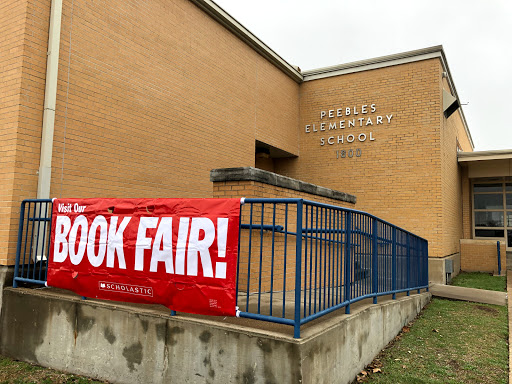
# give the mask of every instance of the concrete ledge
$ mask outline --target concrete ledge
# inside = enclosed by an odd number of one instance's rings
[[[428,257],[429,283],[432,284],[446,284],[450,282],[447,281],[446,264],[446,260],[451,260],[453,265],[453,272],[449,278],[453,278],[459,274],[461,267],[461,256],[459,252],[455,254],[450,255],[443,257]]]
[[[6,266],[0,265],[0,316],[2,311],[3,291],[4,287],[11,287],[13,283],[14,273],[14,266]]]
[[[213,169],[210,173],[210,181],[215,182],[242,181],[253,181],[302,192],[329,198],[354,204],[356,203],[356,196],[316,185],[256,168],[250,167],[241,167],[237,168],[231,168]]]
[[[157,309],[153,306],[137,306],[119,303],[91,300],[84,301],[75,296],[60,294],[51,291],[7,288],[4,297],[4,311],[0,320],[1,334],[0,353],[17,359],[117,383],[138,383],[142,382],[161,383],[278,383],[282,384],[351,383],[365,365],[398,334],[402,327],[414,318],[431,297],[429,292],[393,299],[379,298],[380,305],[354,305],[352,315],[345,315],[343,310],[333,313],[307,329],[302,339],[297,340],[283,333],[241,325],[243,319],[232,319],[240,324],[226,324],[222,318],[193,318],[182,316],[170,317],[167,310]]]
[[[505,292],[492,291],[480,289],[461,287],[456,286],[433,284],[430,289],[433,296],[466,301],[483,303],[506,306],[507,304],[507,293]]]

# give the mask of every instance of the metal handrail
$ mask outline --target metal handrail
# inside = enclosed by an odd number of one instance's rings
[[[294,337],[300,337],[300,326],[343,307],[348,314],[351,304],[371,297],[376,304],[379,296],[391,295],[394,300],[398,293],[428,289],[428,241],[414,234],[366,212],[302,199],[279,199],[247,198],[241,212],[242,221],[237,282],[237,295],[242,317],[294,325]],[[279,314],[274,311],[274,307],[282,309]],[[271,281],[265,285],[261,281]]]
[[[258,199],[247,198],[241,207],[239,245],[236,286],[237,302],[242,317],[289,325],[294,327],[294,337],[300,338],[300,326],[343,307],[348,314],[352,303],[371,298],[375,304],[380,296],[391,295],[395,300],[397,293],[428,289],[428,242],[414,234],[375,216],[361,211],[302,199]],[[46,273],[50,242],[52,199],[27,199],[21,205],[14,282],[14,288],[21,282],[42,285],[46,284]]]

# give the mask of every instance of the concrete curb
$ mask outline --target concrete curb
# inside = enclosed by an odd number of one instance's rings
[[[507,292],[501,292],[470,288],[445,285],[435,284],[430,287],[430,291],[433,296],[446,298],[466,301],[475,302],[505,306],[507,305]]]

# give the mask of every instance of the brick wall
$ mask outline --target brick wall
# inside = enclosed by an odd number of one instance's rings
[[[51,195],[72,197],[210,197],[212,191],[208,176],[212,168],[254,165],[255,139],[261,139],[291,153],[298,153],[296,136],[298,100],[298,85],[279,70],[189,1],[183,0],[142,2],[129,0],[95,1],[76,0],[64,4],[59,82]]]
[[[497,254],[497,242],[492,240],[473,240],[463,239],[460,241],[461,251],[461,270],[468,272],[482,272],[497,273],[498,269]],[[506,243],[502,241],[500,244],[501,262],[501,267],[502,271],[506,271]]]
[[[47,50],[50,0],[4,0],[0,6],[0,80],[0,177],[2,181],[0,188],[0,258],[0,264],[13,264],[15,255],[20,202],[25,198],[35,197],[37,185],[37,174],[40,150]]]
[[[297,155],[298,84],[190,2],[185,0],[139,2],[128,0],[64,1],[63,11],[54,143],[52,163],[51,197],[211,197],[212,187],[208,177],[211,169],[234,166],[254,166],[256,139]],[[50,0],[9,1],[2,3],[0,58],[9,70],[2,72],[2,127],[0,148],[2,180],[0,207],[2,246],[0,264],[13,264],[20,199],[36,197],[42,121]]]
[[[457,136],[463,148],[468,145],[457,113],[445,123],[442,114],[442,69],[439,58],[306,82],[299,85],[189,1],[76,0],[64,3],[63,12],[51,188],[51,197],[211,197],[213,188],[207,177],[211,169],[255,165],[255,141],[259,140],[299,157],[292,160],[274,159],[273,168],[278,173],[359,196],[358,209],[364,210],[429,239],[431,256],[443,256],[457,251],[462,225],[457,217],[462,203],[455,194],[462,189],[459,181],[452,182],[458,171],[454,164]],[[8,69],[2,73],[2,111],[1,172],[4,182],[0,190],[0,240],[7,245],[0,252],[0,264],[13,264],[19,202],[24,198],[35,197],[40,148],[50,0],[7,0],[2,6],[0,57]],[[344,118],[346,127],[330,132],[306,132],[306,125],[339,122],[339,118],[320,117],[320,112],[344,107],[356,108],[365,119],[363,126],[347,127],[356,112]],[[365,134],[364,142],[347,143],[349,134]],[[329,136],[345,135],[344,144],[327,144]],[[263,194],[287,195],[284,191],[267,189]],[[385,121],[377,123],[377,115]]]
[[[280,162],[278,171],[292,177],[346,192],[358,196],[357,208],[373,214],[428,239],[430,256],[442,256],[442,200],[440,129],[442,123],[441,84],[441,62],[437,59],[429,60],[305,82],[301,87],[300,156],[297,160]],[[355,108],[362,117],[362,105],[375,104],[375,112],[368,112],[363,116],[372,118],[372,125],[358,126],[348,128],[347,121],[354,116],[322,120],[319,112],[344,107]],[[315,123],[317,131],[322,121],[333,122],[345,119],[345,128],[323,132],[306,132],[305,125]],[[322,145],[320,139],[344,134],[345,140],[344,144]],[[355,140],[352,144],[346,143],[346,136],[351,133],[357,135],[364,132],[368,138],[363,142]],[[361,156],[348,157],[348,150],[361,150]],[[383,116],[384,124],[376,124],[377,116]],[[346,155],[343,159],[336,151],[346,150]],[[393,115],[390,123],[386,123],[386,115]],[[370,132],[375,140],[369,141]]]
[[[358,196],[357,208],[373,214],[428,239],[430,256],[441,257],[458,252],[462,232],[461,227],[460,173],[456,156],[456,142],[457,138],[466,148],[469,143],[458,112],[448,119],[444,118],[442,110],[442,66],[438,58],[423,61],[305,82],[301,87],[300,146],[300,155],[299,159],[278,161],[275,170],[286,175],[331,188],[345,191]],[[342,108],[342,117],[329,118],[328,111],[333,109],[336,116],[338,108]],[[346,114],[345,107],[356,108],[357,116]],[[348,134],[356,135],[353,143],[347,143]],[[356,118],[356,126],[348,127],[348,120]],[[366,134],[366,140],[361,142],[356,138],[361,133]],[[383,116],[384,124],[376,124],[377,116]],[[345,128],[340,129],[339,120],[345,120]],[[337,129],[329,129],[331,123],[338,123]],[[386,120],[386,115],[393,115],[390,124]],[[325,131],[321,131],[321,122],[326,122]],[[320,111],[326,111],[328,115],[322,119]],[[344,141],[338,145],[338,138],[342,134]],[[363,127],[357,119],[364,116]],[[328,142],[328,137],[334,137],[332,146]],[[362,113],[363,105],[367,106],[367,114]],[[375,104],[375,113],[370,108],[371,104]],[[312,123],[318,132],[313,132]]]
[[[243,292],[264,292],[289,291],[295,288],[296,245],[295,236],[281,234],[270,231],[253,230],[250,234],[248,229],[241,230],[240,245],[239,278],[239,290]],[[354,204],[338,200],[271,185],[255,181],[229,181],[225,182],[213,182],[213,197],[224,198],[300,198],[338,206],[353,208]],[[280,225],[287,228],[291,232],[295,232],[297,212],[295,204],[289,204],[287,212],[284,204],[277,204],[274,223],[273,206],[269,203],[263,210],[263,225]],[[325,255],[317,261],[317,275],[321,277],[324,270],[335,271],[333,267],[327,264],[334,262],[334,256],[330,259]],[[253,206],[253,216],[252,223],[256,225],[261,224],[262,214],[260,204]],[[242,223],[250,224],[250,205],[242,206]],[[337,251],[341,255],[343,251],[341,245],[339,248],[332,246],[331,251],[333,255]],[[304,261],[305,249],[303,248],[302,267],[310,261]],[[249,305],[257,305],[253,296]],[[246,310],[245,303],[240,303],[242,310]],[[320,242],[319,248],[323,249],[324,243]],[[283,296],[275,297],[276,301],[280,300]],[[341,286],[341,280],[336,283]],[[274,257],[272,257],[272,248],[274,252]],[[259,282],[261,275],[261,288]]]

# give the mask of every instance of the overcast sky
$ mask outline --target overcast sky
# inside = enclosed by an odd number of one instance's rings
[[[509,116],[512,109],[508,99],[512,82],[512,0],[431,0],[427,1],[391,0],[213,0],[288,62],[304,70],[318,68],[438,45],[443,45],[454,82],[461,102],[465,115],[477,150],[512,149],[512,124]]]

